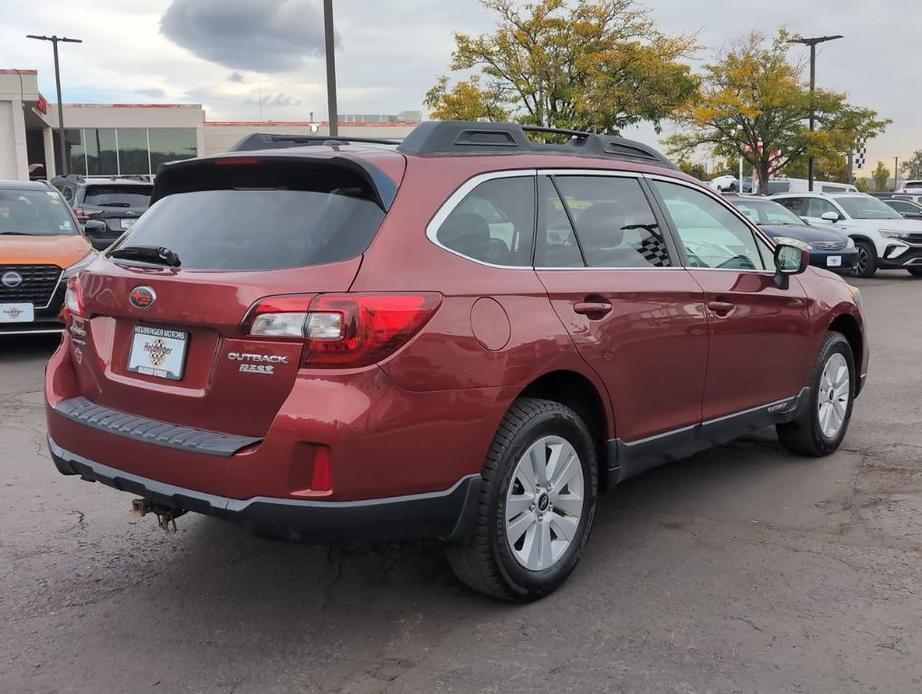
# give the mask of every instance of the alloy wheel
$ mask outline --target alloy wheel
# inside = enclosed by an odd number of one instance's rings
[[[823,435],[830,439],[834,439],[840,432],[845,421],[851,394],[849,369],[845,357],[837,352],[832,354],[825,364],[820,380],[818,399],[818,414],[820,427]]]
[[[510,550],[519,564],[530,571],[540,571],[550,568],[563,556],[577,536],[583,513],[585,484],[582,463],[573,445],[560,436],[547,436],[538,440],[527,449],[516,464],[506,498],[505,515],[505,531]]]

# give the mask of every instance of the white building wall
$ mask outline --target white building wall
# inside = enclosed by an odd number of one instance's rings
[[[326,123],[320,124],[316,132],[312,130],[309,123],[269,123],[247,122],[243,123],[225,122],[206,122],[204,126],[204,154],[207,155],[225,152],[237,142],[246,136],[255,133],[307,135],[325,135],[330,132]],[[414,123],[349,125],[340,123],[338,134],[342,137],[362,137],[369,138],[402,139],[418,124]]]
[[[64,104],[64,121],[65,129],[78,128],[165,128],[171,127],[198,128],[204,124],[204,110],[198,104]],[[57,105],[50,105],[46,121],[57,126]]]

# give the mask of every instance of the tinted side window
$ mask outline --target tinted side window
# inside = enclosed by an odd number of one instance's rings
[[[727,208],[706,194],[685,186],[655,180],[654,184],[661,196],[687,253],[689,266],[711,268],[749,270],[764,270],[765,266],[759,246],[751,229]]]
[[[591,267],[665,267],[672,264],[657,221],[637,179],[606,176],[558,176],[555,180],[576,227],[576,231],[587,265]]]
[[[538,208],[539,214],[535,266],[558,268],[583,267],[584,263],[577,239],[569,220],[567,211],[552,182],[547,176],[541,176],[538,183],[539,204]]]
[[[440,244],[469,258],[497,265],[530,267],[534,235],[535,207],[534,178],[530,176],[490,179],[474,188],[451,212],[438,228],[436,238]]]
[[[799,216],[806,216],[806,201],[802,198],[782,198],[775,201],[787,208]]]
[[[829,201],[818,198],[810,198],[807,202],[807,212],[805,216],[819,218],[825,213],[832,212],[839,213],[836,209]]]

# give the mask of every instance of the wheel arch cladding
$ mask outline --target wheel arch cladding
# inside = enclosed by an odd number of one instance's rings
[[[853,353],[856,371],[860,372],[863,361],[863,355],[864,347],[862,334],[858,321],[851,315],[846,313],[838,315],[831,323],[828,330],[841,333],[848,341]],[[860,388],[860,377],[856,383],[856,389]]]
[[[529,397],[555,401],[570,407],[582,418],[589,430],[596,444],[600,479],[600,485],[604,488],[608,481],[606,477],[607,465],[607,450],[606,441],[613,436],[607,410],[602,395],[591,381],[583,375],[574,371],[559,370],[544,374],[532,382],[520,393],[518,397]]]

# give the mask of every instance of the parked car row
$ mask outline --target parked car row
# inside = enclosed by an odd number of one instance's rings
[[[152,184],[146,175],[133,178],[89,177],[73,174],[53,178],[51,182],[62,194],[64,198],[74,209],[76,217],[84,226],[85,233],[97,249],[104,250],[133,225],[148,207],[152,190]]]

